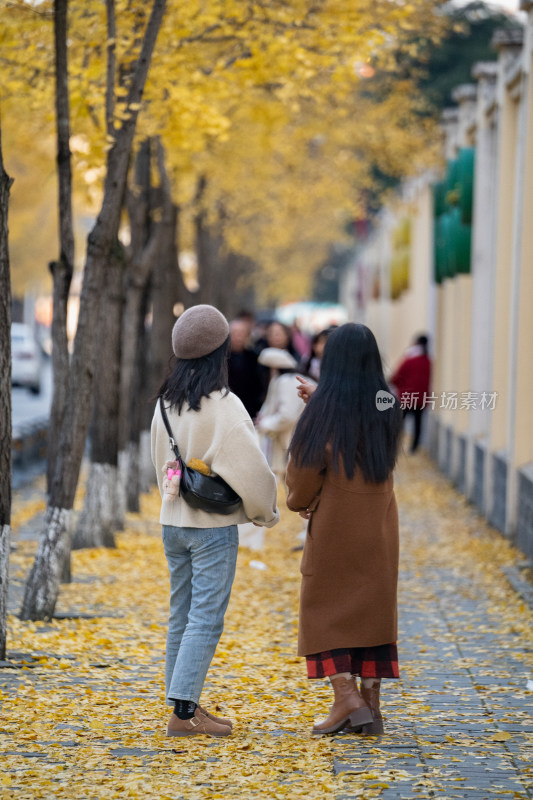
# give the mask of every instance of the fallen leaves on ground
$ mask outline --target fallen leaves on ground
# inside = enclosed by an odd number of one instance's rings
[[[506,583],[500,568],[521,558],[504,539],[486,527],[423,459],[403,464],[397,486],[402,528],[402,568],[400,588],[400,665],[403,681],[384,682],[385,737],[314,738],[310,732],[314,720],[327,714],[332,696],[326,683],[307,681],[304,660],[295,657],[300,553],[293,551],[303,522],[285,510],[280,525],[267,532],[261,554],[242,549],[225,627],[201,701],[206,708],[235,720],[235,733],[227,739],[167,739],[164,734],[170,710],[165,704],[163,686],[168,590],[168,574],[158,526],[159,498],[156,491],[142,498],[141,516],[130,515],[126,531],[118,535],[116,550],[97,549],[73,552],[73,584],[63,586],[57,610],[66,618],[32,623],[9,618],[9,649],[15,669],[0,673],[2,771],[0,796],[7,798],[218,798],[379,797],[387,787],[404,785],[416,798],[458,796],[449,788],[465,780],[459,768],[474,757],[508,781],[486,797],[526,797],[527,768],[509,789],[517,760],[531,745],[531,733],[514,730],[531,719],[517,701],[532,663],[526,645],[531,628],[531,612]],[[12,569],[20,573],[29,567],[36,544],[21,541],[12,558]],[[522,673],[510,676],[499,659],[502,649],[524,667]],[[471,727],[488,725],[491,733],[474,734]],[[334,758],[347,768],[334,775]],[[258,557],[268,569],[252,568]],[[432,683],[438,664],[444,674]],[[508,718],[514,729],[504,730],[510,700]],[[443,575],[453,582],[442,587]],[[474,708],[471,697],[482,698]]]

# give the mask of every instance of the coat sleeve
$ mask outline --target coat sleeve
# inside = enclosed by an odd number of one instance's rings
[[[250,419],[237,424],[228,432],[211,463],[211,470],[224,479],[241,497],[245,514],[251,522],[267,527],[273,527],[279,520],[279,512],[277,508],[277,487],[276,480],[260,448],[256,432]]]
[[[287,466],[286,481],[288,492],[287,501],[287,505],[290,510],[298,512],[305,510],[309,510],[314,511],[318,505],[321,490],[325,476],[325,467],[322,469],[296,466],[292,458],[290,458]]]

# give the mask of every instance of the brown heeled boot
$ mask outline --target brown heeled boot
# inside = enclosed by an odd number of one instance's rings
[[[384,733],[383,721],[380,708],[380,693],[381,679],[374,679],[372,687],[365,687],[363,681],[361,681],[361,695],[372,711],[373,719],[371,723],[362,726],[361,733],[369,735],[380,735]]]
[[[312,734],[318,735],[334,733],[342,729],[347,725],[354,727],[360,727],[373,722],[373,718],[371,710],[359,693],[353,676],[347,677],[343,674],[331,676],[330,680],[334,693],[334,702],[327,718],[313,727]]]
[[[365,687],[361,680],[361,695],[372,711],[373,721],[364,725],[353,726],[348,724],[344,730],[347,733],[354,733],[370,735],[380,735],[384,733],[383,721],[380,708],[380,691],[381,679],[373,679],[373,683],[371,687]]]

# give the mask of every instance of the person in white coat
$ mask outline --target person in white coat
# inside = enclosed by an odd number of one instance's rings
[[[286,350],[270,347],[263,350],[259,356],[259,363],[270,368],[271,375],[266,398],[256,420],[256,429],[265,437],[267,457],[271,468],[278,480],[284,481],[287,461],[287,453],[295,426],[305,406],[304,402],[298,395],[298,382],[295,370],[297,363],[293,356]]]

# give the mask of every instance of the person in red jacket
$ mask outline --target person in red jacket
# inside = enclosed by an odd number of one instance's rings
[[[424,403],[429,392],[431,373],[431,362],[428,356],[428,336],[420,335],[415,338],[414,344],[407,351],[403,359],[388,381],[394,388],[404,411],[404,418],[408,413],[414,417],[414,435],[410,451],[415,453],[419,444],[422,427],[422,417],[426,403]]]

